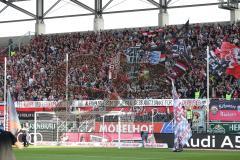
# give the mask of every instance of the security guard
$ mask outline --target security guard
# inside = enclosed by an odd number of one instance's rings
[[[188,122],[190,125],[191,128],[192,126],[193,112],[190,106],[187,110],[186,115],[186,119],[187,117]]]
[[[148,139],[148,132],[146,131],[141,131],[140,133],[142,140],[142,147],[146,146],[143,144],[147,143]]]
[[[226,94],[226,98],[225,96],[226,100],[231,100],[232,96],[233,95],[229,92],[227,92]]]
[[[29,138],[29,132],[28,134],[29,130],[29,126],[28,123],[25,123],[24,126],[21,131],[22,131],[22,139],[24,146],[24,147],[28,147],[29,145],[28,138],[29,140],[28,136]]]
[[[200,91],[197,89],[195,92],[195,99],[198,99],[200,96]]]

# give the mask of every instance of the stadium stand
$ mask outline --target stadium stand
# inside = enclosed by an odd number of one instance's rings
[[[211,51],[221,47],[221,41],[227,41],[235,44],[239,47],[239,36],[240,26],[227,24],[186,24],[183,26],[169,26],[162,28],[141,28],[118,30],[112,30],[104,31],[99,34],[92,32],[84,32],[35,36],[28,45],[25,45],[20,48],[13,48],[8,63],[8,75],[7,77],[8,85],[15,101],[34,100],[55,100],[64,99],[66,88],[65,82],[66,72],[66,53],[69,53],[69,93],[70,99],[76,99],[80,100],[89,99],[103,99],[107,97],[109,92],[113,89],[124,99],[141,98],[153,98],[164,99],[171,98],[171,84],[169,78],[173,78],[181,74],[182,76],[176,80],[176,87],[182,98],[204,98],[207,96],[206,63],[206,49],[208,44]],[[210,98],[225,98],[226,93],[232,93],[233,98],[240,98],[240,81],[224,72],[220,74],[216,74],[210,71]],[[0,98],[3,99],[3,63],[0,67]],[[152,56],[154,55],[160,56],[156,63]]]

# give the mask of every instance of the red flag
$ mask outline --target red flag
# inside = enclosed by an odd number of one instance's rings
[[[237,48],[237,46],[235,46],[235,45],[228,42],[223,42],[221,46],[220,52],[220,56],[222,59],[228,57],[230,55],[232,55],[232,52],[234,48]]]
[[[233,76],[238,79],[240,79],[240,48],[235,45],[228,42],[223,42],[221,48],[216,50],[215,49],[215,54],[222,59],[229,62],[226,71],[226,73]]]
[[[228,68],[226,69],[226,73],[230,75],[233,75],[235,78],[240,79],[240,65],[237,65],[233,68]]]

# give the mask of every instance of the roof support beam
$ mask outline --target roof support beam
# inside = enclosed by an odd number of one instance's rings
[[[187,5],[173,6],[168,6],[167,9],[181,8],[195,7],[207,6],[218,5],[221,3],[205,3],[203,4],[197,4]]]
[[[90,7],[86,5],[81,2],[80,2],[77,0],[69,0],[76,4],[89,11],[93,13],[95,13],[95,10]]]
[[[32,13],[22,8],[17,6],[12,3],[9,2],[5,0],[0,0],[0,2],[1,2],[17,10],[30,16],[34,18],[36,18],[36,16]]]
[[[146,0],[155,6],[158,7],[160,7],[160,4],[153,0]]]
[[[32,19],[20,19],[12,20],[0,21],[0,24],[5,23],[10,23],[21,22],[32,21],[36,19],[34,18],[30,18]]]
[[[102,8],[103,12],[113,1],[114,0],[109,0],[109,2]]]
[[[136,12],[143,11],[159,10],[159,8],[146,8],[144,9],[140,9],[126,10],[112,11],[106,12],[101,13],[103,14],[109,14],[122,13]]]
[[[35,30],[35,34],[38,35],[45,34],[45,29],[44,18],[43,13],[44,15],[44,0],[37,0],[36,3],[36,17]]]
[[[58,5],[58,3],[59,3],[63,0],[59,0],[53,4],[43,15],[44,18],[52,9]]]
[[[167,0],[159,0],[160,6],[160,12],[163,13],[167,13]]]
[[[0,14],[9,7],[7,5],[2,9],[0,10]]]
[[[62,18],[75,17],[87,16],[91,16],[96,14],[94,13],[87,13],[85,14],[80,14],[68,15],[58,16],[46,17],[43,19],[55,19]]]
[[[167,6],[170,4],[172,0],[168,0],[167,2]]]
[[[97,15],[101,15],[102,11],[102,0],[95,0],[95,14]]]
[[[39,21],[43,21],[43,20],[44,16],[43,18],[44,10],[44,0],[37,0],[36,3],[36,20]]]

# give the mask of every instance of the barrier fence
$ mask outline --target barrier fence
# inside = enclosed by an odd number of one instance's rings
[[[138,142],[141,140],[140,133],[142,130],[148,132],[150,138],[149,142],[157,143],[155,135],[160,134],[173,134],[173,108],[171,99],[132,99],[130,100],[82,100],[67,102],[66,105],[59,105],[59,103],[63,103],[63,101],[41,101],[15,102],[21,124],[24,126],[27,122],[32,143],[34,142],[34,135],[36,135],[36,142],[71,142],[111,142],[120,141],[131,142],[135,141]],[[208,106],[206,99],[183,99],[183,104],[186,109],[191,108],[193,113],[192,122],[192,130],[194,134],[207,134],[237,136],[240,132],[240,100],[238,99],[227,100],[219,99],[211,99]],[[3,107],[0,107],[0,121],[3,121]]]

